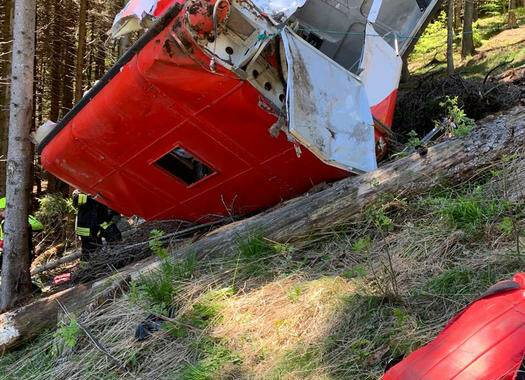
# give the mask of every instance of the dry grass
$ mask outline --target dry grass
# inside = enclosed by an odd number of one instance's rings
[[[310,281],[299,275],[272,282],[255,291],[234,297],[223,304],[224,309],[221,313],[221,323],[212,331],[212,335],[224,339],[232,350],[238,352],[242,359],[245,373],[250,372],[254,379],[264,379],[270,376],[284,352],[294,350],[300,345],[309,346],[328,335],[336,320],[340,319],[340,313],[344,304],[344,298],[353,293],[355,286],[350,281],[337,277],[328,277]],[[286,378],[304,378],[304,374],[290,375]],[[313,378],[319,378],[317,372]]]

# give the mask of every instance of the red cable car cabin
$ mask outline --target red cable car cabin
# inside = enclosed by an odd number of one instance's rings
[[[230,214],[240,215],[254,212],[300,194],[319,183],[374,169],[376,165],[375,156],[385,154],[384,136],[391,124],[400,70],[399,41],[392,38],[392,29],[417,33],[438,0],[422,0],[425,6],[411,0],[395,0],[408,6],[400,10],[414,16],[412,23],[398,25],[389,21],[393,6],[378,0],[356,0],[368,9],[365,13],[348,13],[340,19],[346,22],[351,15],[364,33],[362,37],[339,41],[337,53],[332,40],[311,33],[302,37],[289,28],[277,27],[276,17],[291,17],[299,25],[313,25],[319,7],[332,12],[334,7],[324,0],[308,0],[302,8],[284,16],[263,13],[266,1],[247,2],[204,0],[133,0],[128,7],[152,3],[151,18],[160,17],[117,63],[40,143],[41,161],[46,170],[124,215],[137,215],[148,220],[181,219],[200,222]],[[365,38],[365,24],[367,32],[376,31],[378,39]],[[387,69],[380,67],[378,61],[393,62]],[[375,17],[372,21],[368,13],[372,4]],[[125,15],[130,18],[133,8],[126,8]],[[375,124],[370,109],[375,110]]]

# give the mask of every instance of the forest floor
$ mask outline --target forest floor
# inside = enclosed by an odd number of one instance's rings
[[[525,267],[525,151],[519,151],[484,169],[458,187],[440,186],[409,200],[401,194],[388,196],[358,219],[311,238],[302,246],[265,240],[263,230],[237,240],[237,254],[199,262],[192,253],[174,262],[164,258],[158,272],[129,284],[120,297],[116,297],[93,311],[74,318],[65,314],[58,329],[44,333],[35,341],[0,358],[0,380],[81,379],[207,380],[218,379],[313,380],[380,379],[389,360],[406,355],[434,338],[450,318],[497,281],[510,278]],[[514,30],[504,30],[491,36],[477,49],[484,57],[473,57],[468,62],[488,62],[485,69],[493,68],[492,56],[502,54]],[[136,327],[150,315],[165,322],[147,339],[138,343],[135,337]],[[162,258],[166,251],[176,251],[178,242],[165,247],[155,244],[148,247]],[[79,326],[80,322],[108,353],[102,353]],[[518,91],[524,85],[518,79]]]
[[[221,257],[208,261],[197,261],[192,254],[175,262],[164,260],[159,271],[129,285],[130,290],[92,312],[73,319],[65,316],[58,330],[43,334],[38,340],[0,359],[3,379],[115,379],[124,378],[190,380],[221,379],[379,379],[389,360],[405,355],[433,338],[451,317],[494,283],[523,270],[525,246],[524,192],[525,156],[523,151],[497,161],[460,187],[439,187],[412,199],[392,195],[368,210],[361,219],[311,238],[307,245],[300,247],[265,240],[260,230],[238,241],[238,255]],[[160,329],[144,342],[135,341],[136,326],[152,314],[167,316]],[[80,322],[129,373],[116,369],[114,362],[101,352],[79,328]],[[153,247],[161,255],[163,247]],[[173,314],[167,311],[172,304]]]

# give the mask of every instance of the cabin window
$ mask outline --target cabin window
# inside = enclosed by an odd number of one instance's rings
[[[179,179],[187,185],[191,185],[212,174],[214,171],[198,160],[185,150],[179,147],[173,150],[155,162],[155,165],[163,169]]]

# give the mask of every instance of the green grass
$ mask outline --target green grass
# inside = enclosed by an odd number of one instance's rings
[[[202,295],[193,306],[191,311],[183,317],[191,324],[201,329],[204,329],[213,325],[220,323],[220,312],[223,308],[222,303],[221,302],[234,295],[234,290],[231,288],[223,288],[221,289],[211,290]]]
[[[483,239],[487,228],[494,224],[501,223],[504,219],[506,215],[516,212],[520,205],[486,193],[484,187],[480,185],[471,190],[464,192],[451,192],[447,191],[421,198],[418,202],[418,208],[428,208],[440,217],[446,227],[464,232],[464,238],[473,241]]]
[[[292,373],[300,373],[304,376],[309,376],[319,367],[319,359],[322,355],[318,348],[306,346],[283,353],[282,358],[276,366],[269,380],[279,380]]]
[[[460,69],[460,73],[466,77],[483,79],[488,71],[500,65],[507,64],[501,69],[509,69],[514,67],[518,67],[525,64],[525,47],[521,47],[517,46],[511,50],[505,50],[489,54],[486,58],[478,61],[474,60],[470,61]]]
[[[198,360],[194,363],[188,365],[176,378],[178,380],[221,380],[221,371],[226,364],[230,363],[234,366],[239,366],[242,362],[241,358],[235,353],[228,349],[224,344],[205,337],[205,338],[194,342],[195,349],[198,353]]]
[[[422,74],[431,68],[435,69],[444,69],[446,65],[446,47],[447,41],[446,16],[443,11],[435,22],[429,25],[419,40],[409,58],[410,64],[415,74]],[[525,63],[525,51],[523,47],[517,46],[506,47],[505,45],[500,46],[500,51],[488,52],[484,58],[461,62],[460,55],[462,30],[458,30],[454,40],[455,62],[457,70],[467,77],[482,79],[489,70],[504,62],[514,61],[507,68],[520,66]],[[509,13],[490,15],[489,11],[487,16],[480,19],[473,24],[474,42],[475,48],[479,50],[490,43],[490,39],[505,30]],[[515,11],[518,23],[522,28],[525,24],[525,8],[517,8]],[[433,59],[437,61],[433,65],[426,67]]]

